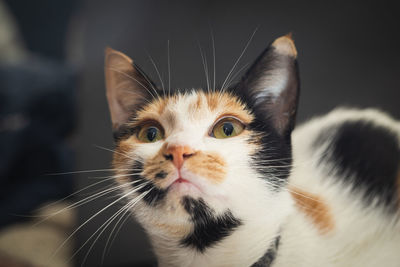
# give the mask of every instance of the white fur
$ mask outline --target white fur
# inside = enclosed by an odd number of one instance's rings
[[[400,231],[399,216],[386,213],[383,207],[372,204],[366,207],[362,200],[361,192],[356,193],[334,176],[328,176],[324,168],[316,164],[321,155],[323,148],[318,151],[313,150],[312,143],[323,128],[335,125],[343,121],[356,120],[364,120],[390,129],[398,135],[400,145],[400,124],[381,112],[373,109],[362,110],[348,109],[337,109],[326,116],[315,119],[298,128],[292,135],[294,163],[293,173],[290,179],[290,184],[303,190],[317,195],[321,195],[332,211],[335,226],[332,232],[322,235],[311,225],[309,220],[300,212],[296,210],[285,225],[279,249],[279,256],[273,266],[364,266],[400,266]]]
[[[266,71],[266,72],[263,76],[261,84],[257,86],[261,88],[257,90],[256,101],[255,103],[256,105],[260,103],[267,97],[271,97],[274,102],[278,98],[283,90],[286,86],[288,79],[289,74],[287,68],[277,68],[279,69],[274,69]]]
[[[132,153],[132,158],[139,154],[144,160],[157,154],[164,142],[177,145],[188,145],[197,150],[216,151],[224,158],[228,166],[226,178],[222,184],[214,185],[202,178],[188,173],[186,175],[197,182],[204,191],[202,197],[218,214],[229,208],[235,216],[243,221],[243,225],[222,241],[200,253],[191,248],[183,248],[179,243],[182,237],[175,237],[152,226],[156,222],[172,225],[182,226],[190,219],[174,197],[167,195],[167,204],[158,208],[151,208],[140,202],[134,210],[136,216],[149,234],[160,266],[249,266],[257,261],[264,253],[278,233],[282,236],[274,266],[400,266],[400,228],[397,217],[387,215],[380,207],[366,207],[362,204],[361,196],[351,192],[345,184],[335,182],[337,177],[329,177],[316,163],[322,151],[311,153],[312,143],[323,127],[345,120],[368,120],[392,129],[400,135],[400,125],[383,114],[374,110],[337,110],[324,117],[315,119],[299,128],[293,134],[294,165],[289,185],[298,187],[305,191],[322,196],[332,211],[335,227],[331,232],[322,235],[308,218],[296,208],[289,192],[285,189],[276,194],[265,179],[260,179],[253,166],[249,166],[247,155],[254,149],[240,136],[221,140],[208,136],[209,129],[221,113],[208,111],[199,117],[189,111],[189,104],[195,100],[195,94],[191,93],[182,97],[168,109],[177,115],[177,125],[173,129],[165,126],[167,136],[165,141],[139,145]],[[163,124],[162,116],[159,123]]]

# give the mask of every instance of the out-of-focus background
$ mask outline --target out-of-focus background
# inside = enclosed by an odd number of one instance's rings
[[[129,217],[118,218],[97,238],[102,231],[101,227],[121,206],[120,202],[99,213],[116,198],[111,193],[96,199],[89,197],[112,185],[105,180],[111,175],[109,171],[113,144],[105,95],[103,68],[103,54],[106,46],[122,51],[131,57],[159,84],[150,56],[154,60],[167,84],[167,54],[169,42],[172,87],[198,87],[206,85],[199,47],[205,51],[210,71],[212,67],[212,35],[215,39],[217,84],[221,85],[255,29],[259,29],[235,70],[245,68],[275,38],[292,31],[298,49],[302,89],[299,111],[299,123],[315,115],[325,113],[338,106],[379,107],[400,120],[400,63],[399,10],[395,1],[274,1],[120,1],[78,0],[62,1],[40,0],[36,1],[0,0],[0,266],[154,266],[155,260],[147,239],[141,228]],[[64,200],[37,210],[46,204],[62,199],[93,183],[97,184]],[[54,214],[49,219],[40,221],[47,214]]]

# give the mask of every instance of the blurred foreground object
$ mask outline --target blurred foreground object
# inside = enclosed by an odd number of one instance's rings
[[[48,202],[66,197],[72,193],[74,184],[73,175],[50,175],[73,170],[74,156],[68,141],[76,126],[75,103],[76,71],[63,60],[64,46],[63,42],[54,43],[51,39],[55,36],[37,23],[32,23],[37,19],[42,22],[52,12],[47,12],[54,6],[48,1],[32,3],[36,9],[30,9],[27,1],[8,1],[10,9],[0,0],[0,267],[35,266],[56,266],[65,267],[72,266],[70,259],[73,252],[73,242],[64,245],[50,262],[52,255],[57,248],[68,236],[75,224],[75,211],[69,211],[58,214],[41,223],[33,225],[43,218],[43,213],[52,213],[67,206],[66,202],[61,202],[57,205],[50,206],[51,211],[33,212],[39,207]],[[58,27],[57,22],[52,22],[50,27],[58,30],[56,36],[65,36],[66,27]],[[61,24],[68,25],[68,16],[59,16],[65,19]],[[51,14],[57,16],[57,9]]]
[[[0,228],[22,219],[24,215],[29,215],[32,210],[53,199],[59,199],[70,194],[73,189],[73,181],[70,176],[52,176],[47,174],[64,172],[73,169],[73,154],[69,147],[67,139],[75,129],[75,98],[76,74],[73,68],[67,65],[59,55],[64,54],[64,45],[53,42],[51,33],[40,27],[40,23],[25,25],[29,22],[50,15],[39,12],[33,12],[44,8],[51,9],[54,5],[47,1],[35,3],[36,9],[29,11],[22,1],[8,1],[10,9],[0,1],[0,177]],[[48,35],[48,39],[40,37],[42,46],[52,46],[52,50],[61,50],[57,53],[42,54],[37,40],[34,50],[25,50],[24,47],[32,47],[32,38],[36,33],[38,37]],[[30,28],[28,36],[20,35],[18,30]],[[56,36],[65,35],[66,27],[60,29]],[[21,20],[21,15],[27,12],[31,15]],[[56,16],[59,10],[55,9],[52,16]],[[68,23],[64,21],[60,24],[64,26]],[[20,14],[13,18],[12,14]],[[51,28],[58,27],[54,24]],[[46,51],[46,47],[41,50]]]
[[[7,267],[28,266],[38,266],[69,267],[74,264],[69,260],[74,251],[73,245],[69,242],[62,246],[60,250],[54,255],[52,255],[56,248],[58,248],[63,241],[67,239],[76,222],[76,212],[72,210],[65,211],[54,216],[51,215],[62,209],[67,207],[66,203],[51,205],[45,207],[35,214],[38,218],[29,222],[15,224],[0,232],[0,267],[7,266]],[[46,220],[41,222],[43,218],[49,218]]]
[[[74,80],[71,70],[54,62],[33,58],[28,60],[17,63],[0,64],[0,193],[0,213],[5,215],[0,217],[0,227],[19,219],[18,215],[25,215],[41,204],[52,199],[59,199],[69,194],[72,190],[72,185],[71,175],[53,176],[47,174],[62,172],[72,169],[73,155],[64,139],[71,133],[75,123],[74,110],[74,98],[73,94]]]

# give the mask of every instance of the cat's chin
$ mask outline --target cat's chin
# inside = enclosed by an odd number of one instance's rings
[[[179,197],[182,196],[200,197],[200,196],[204,195],[204,193],[198,186],[191,182],[187,180],[182,178],[179,178],[173,182],[169,187],[169,193]]]

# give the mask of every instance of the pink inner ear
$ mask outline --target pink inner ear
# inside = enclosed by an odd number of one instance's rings
[[[105,73],[107,96],[111,117],[114,129],[115,129],[127,122],[131,112],[137,108],[139,104],[140,104],[148,98],[148,89],[150,86],[150,81],[137,71],[133,64],[133,61],[126,55],[110,48],[107,48],[105,52]]]

